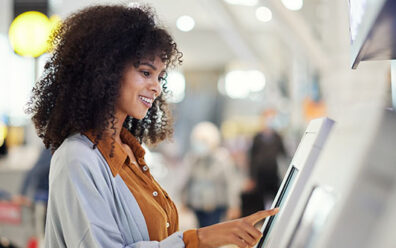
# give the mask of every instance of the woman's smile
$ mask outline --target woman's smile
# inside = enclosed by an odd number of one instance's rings
[[[144,105],[148,108],[151,108],[152,104],[154,100],[154,99],[148,97],[140,96],[139,97],[139,98]]]

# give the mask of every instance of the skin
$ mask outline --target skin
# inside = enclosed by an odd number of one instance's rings
[[[130,157],[131,161],[136,162],[135,156],[129,146],[123,143],[120,136],[122,125],[128,115],[138,119],[144,118],[147,113],[149,106],[142,101],[141,96],[147,97],[153,100],[161,94],[161,81],[165,73],[166,66],[157,56],[154,61],[148,60],[143,60],[137,68],[132,65],[126,68],[122,79],[119,99],[116,101],[115,112],[115,129],[116,127],[115,141],[121,145]],[[263,234],[253,226],[261,220],[278,212],[278,209],[271,210],[263,210],[246,217],[201,228],[197,230],[199,242],[199,248],[212,248],[229,244],[233,244],[239,247],[250,247],[255,245]],[[113,131],[110,127],[106,131],[107,135],[112,135]]]
[[[275,209],[259,211],[253,214],[246,217],[205,227],[198,229],[198,233],[199,245],[200,248],[213,248],[225,245],[233,244],[241,248],[245,248],[254,246],[258,242],[262,235],[260,231],[256,229],[254,225],[261,220],[265,218],[276,214],[280,210],[276,207]]]
[[[132,162],[136,162],[135,156],[134,156],[130,147],[122,142],[120,136],[122,125],[128,115],[137,119],[143,119],[146,115],[150,107],[140,98],[145,97],[151,99],[153,102],[161,93],[161,82],[165,74],[165,69],[166,67],[159,57],[156,57],[154,61],[146,59],[143,59],[138,67],[131,65],[126,67],[121,83],[120,96],[116,102],[115,111],[115,126],[116,132],[114,140],[122,146],[129,156]],[[113,130],[109,129],[105,131],[108,135],[112,134]]]
[[[137,119],[143,119],[146,115],[149,107],[143,103],[139,96],[141,96],[149,98],[153,100],[161,94],[161,81],[165,73],[165,65],[158,57],[153,61],[147,60],[143,60],[137,68],[133,65],[126,67],[121,84],[120,96],[116,103],[116,118],[122,121],[118,124],[121,126],[127,115],[131,116]]]

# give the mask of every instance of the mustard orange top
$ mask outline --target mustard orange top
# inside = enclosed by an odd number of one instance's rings
[[[166,192],[155,180],[152,176],[148,167],[144,159],[145,151],[138,141],[127,129],[123,128],[120,135],[122,142],[128,145],[132,150],[138,165],[133,164],[129,157],[119,143],[114,143],[113,157],[110,157],[111,148],[113,140],[109,137],[103,137],[98,143],[97,147],[104,157],[110,168],[113,176],[119,174],[137,201],[145,219],[151,241],[160,241],[179,230],[178,217],[178,213],[174,203]],[[187,248],[194,248],[198,247],[198,238],[196,229],[188,230],[183,233],[183,240]],[[84,134],[94,143],[94,137],[90,131]]]

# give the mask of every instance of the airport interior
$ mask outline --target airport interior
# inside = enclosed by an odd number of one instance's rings
[[[168,193],[178,209],[180,231],[187,230],[244,217],[257,211],[279,207],[279,213],[256,224],[263,236],[254,247],[261,248],[396,248],[396,238],[396,50],[396,0],[92,0],[0,0],[0,247],[36,248],[45,246],[45,226],[48,197],[48,176],[52,154],[43,144],[26,109],[36,81],[42,77],[45,63],[51,56],[51,47],[47,41],[56,28],[72,13],[86,7],[99,4],[120,4],[134,8],[147,4],[154,9],[159,20],[172,36],[183,55],[183,64],[167,70],[166,85],[172,96],[168,98],[174,120],[174,137],[155,146],[143,143],[146,161],[152,175]],[[238,247],[232,244],[221,247]]]

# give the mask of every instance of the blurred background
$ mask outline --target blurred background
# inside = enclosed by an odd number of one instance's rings
[[[255,187],[259,182],[252,175],[255,137],[271,147],[271,175],[275,178],[282,178],[309,121],[315,118],[328,116],[336,120],[341,118],[347,109],[372,101],[382,101],[390,107],[391,102],[389,62],[376,61],[362,63],[357,70],[351,70],[351,41],[348,0],[157,0],[139,1],[41,0],[0,0],[0,200],[0,236],[3,247],[37,247],[42,234],[46,197],[42,192],[46,185],[41,186],[49,167],[43,147],[28,116],[23,112],[36,79],[40,77],[44,64],[49,55],[46,48],[37,51],[30,47],[36,42],[35,37],[23,36],[24,48],[18,50],[13,40],[18,34],[44,25],[43,32],[47,34],[72,12],[92,4],[126,4],[147,3],[156,9],[159,18],[173,36],[183,54],[183,65],[170,72],[167,80],[168,86],[173,93],[171,100],[176,121],[174,139],[158,146],[148,148],[147,160],[153,174],[169,193],[179,207],[181,229],[201,226],[202,221],[215,221],[235,218],[253,211],[256,206],[251,206],[251,199],[257,199]],[[230,196],[216,205],[198,206],[189,200],[189,194],[199,194],[205,190],[199,181],[207,172],[193,172],[199,163],[210,163],[201,158],[216,153],[225,166],[223,171],[215,171],[220,178],[226,178],[220,188]],[[213,126],[217,134],[207,138],[193,132],[194,128],[203,122]],[[45,15],[30,16],[23,22],[14,18],[27,11],[39,11]],[[269,206],[277,189],[259,198],[263,207]],[[220,183],[218,178],[213,177],[213,183]],[[32,170],[41,164],[44,168]],[[37,22],[37,26],[28,26]],[[276,179],[274,185],[280,184]]]

